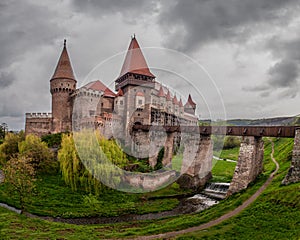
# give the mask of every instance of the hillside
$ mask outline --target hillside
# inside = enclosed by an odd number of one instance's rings
[[[264,173],[246,190],[233,196],[217,205],[203,212],[156,220],[130,222],[114,224],[96,225],[88,225],[80,226],[60,223],[56,223],[20,216],[7,210],[0,208],[0,235],[4,239],[77,239],[114,238],[118,239],[122,238],[149,235],[183,229],[190,227],[196,226],[217,218],[234,209],[251,196],[266,180],[270,174],[275,168],[274,164],[270,159],[271,147],[267,140],[265,146]],[[287,172],[290,165],[291,156],[291,152],[293,145],[293,139],[272,139],[275,143],[275,152],[274,156],[280,165],[280,169],[278,173],[271,184],[256,201],[240,214],[230,219],[215,227],[199,232],[195,232],[188,235],[178,237],[184,239],[300,239],[300,183],[287,186],[281,186],[281,182]]]

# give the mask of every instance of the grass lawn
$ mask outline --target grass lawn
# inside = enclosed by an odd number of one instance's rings
[[[235,170],[236,164],[235,162],[231,162],[223,160],[215,160],[214,158],[213,162],[212,175],[213,177],[211,181],[214,182],[226,182],[230,183],[231,181]]]
[[[275,169],[275,165],[271,161],[269,155],[271,149],[270,144],[266,144],[264,164],[265,171],[248,189],[236,194],[203,212],[158,220],[127,223],[81,226],[49,222],[17,215],[0,207],[0,236],[4,239],[83,239],[108,238],[120,238],[154,234],[183,229],[201,224],[216,218],[234,209],[256,192],[259,188],[266,180],[271,172]],[[270,186],[266,190],[253,204],[240,214],[233,218],[215,227],[199,232],[195,232],[191,234],[177,237],[184,239],[275,239],[300,239],[300,183],[287,186],[281,186],[280,183],[289,168],[290,162],[289,158],[293,143],[291,139],[281,139],[275,142],[275,158],[280,164],[280,170]]]
[[[36,192],[31,198],[27,205],[27,211],[38,215],[58,217],[68,218],[77,217],[104,216],[116,216],[130,213],[141,214],[153,212],[159,212],[172,209],[178,205],[179,201],[174,197],[173,198],[159,199],[157,197],[182,194],[190,191],[180,189],[177,183],[159,191],[143,194],[132,194],[120,192],[113,190],[108,190],[98,197],[88,194],[82,191],[72,192],[70,188],[65,185],[59,174],[55,175],[46,175],[38,179],[37,184]],[[16,194],[10,191],[7,184],[0,184],[0,201],[19,208],[18,198]],[[151,201],[147,199],[151,197]]]
[[[235,148],[228,149],[224,149],[220,151],[214,151],[214,155],[219,157],[220,158],[224,159],[228,159],[237,161],[238,160],[239,150],[240,148],[239,147],[235,147]]]

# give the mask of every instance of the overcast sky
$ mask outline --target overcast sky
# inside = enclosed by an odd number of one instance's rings
[[[198,106],[198,113],[203,119],[215,116],[231,118],[256,118],[293,115],[300,114],[300,96],[299,92],[300,72],[300,2],[296,0],[168,0],[161,1],[139,0],[91,0],[87,1],[77,0],[44,1],[24,0],[1,0],[0,6],[0,122],[7,122],[10,129],[24,129],[25,112],[51,112],[51,97],[49,89],[49,82],[62,49],[63,39],[67,38],[67,44],[73,67],[80,87],[91,71],[101,62],[127,49],[131,36],[134,32],[141,46],[174,49],[178,57],[173,58],[175,69],[168,79],[168,69],[161,71],[153,70],[156,75],[162,78],[157,80],[166,84],[185,100],[187,93],[197,90],[202,97],[195,96]],[[115,70],[110,72],[112,77],[100,71],[93,78],[97,78],[110,85],[120,72],[122,60],[106,62]],[[182,56],[189,57],[199,63],[199,69],[209,77],[190,75],[185,80],[181,80],[178,74],[184,74],[184,68],[192,74],[198,72],[189,70],[190,63],[182,60]],[[160,64],[164,67],[166,60],[160,62],[160,57],[152,57],[149,48],[145,54],[150,67],[159,68]]]

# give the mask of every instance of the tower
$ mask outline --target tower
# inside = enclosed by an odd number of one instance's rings
[[[190,94],[189,94],[187,102],[184,106],[184,110],[185,112],[190,114],[195,115],[196,108],[196,104],[192,99]]]
[[[61,132],[72,131],[72,104],[73,106],[71,94],[76,90],[76,85],[77,81],[75,79],[69,56],[67,51],[66,44],[66,40],[64,40],[64,46],[53,75],[50,81],[50,90],[52,97],[52,116],[53,120],[52,125],[52,132],[56,133]]]
[[[119,77],[115,80],[115,88],[117,92],[121,89],[124,95],[124,113],[126,113],[123,117],[124,127],[124,131],[131,124],[137,121],[143,124],[149,124],[150,120],[150,108],[149,103],[151,103],[151,91],[155,86],[155,77],[150,71],[146,61],[135,36],[133,36],[129,45],[124,61]],[[139,111],[140,112],[135,116],[139,118],[133,119],[135,111]]]

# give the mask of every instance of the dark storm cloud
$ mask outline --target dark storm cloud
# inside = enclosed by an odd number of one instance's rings
[[[0,89],[3,89],[9,86],[14,82],[15,78],[12,73],[10,73],[0,72]]]
[[[273,86],[274,88],[278,88],[295,87],[297,84],[297,79],[299,75],[298,64],[300,64],[293,61],[286,60],[282,60],[282,61],[277,63],[272,67],[270,68],[269,72],[270,78],[268,82],[270,86]]]
[[[270,51],[273,57],[277,62],[269,68],[266,82],[260,85],[252,87],[245,87],[244,90],[249,91],[264,92],[260,95],[264,96],[268,96],[270,92],[275,89],[279,89],[284,90],[279,94],[281,98],[282,97],[287,97],[294,98],[299,90],[300,68],[300,37],[295,39],[290,40],[286,40],[275,38],[270,39],[267,43],[266,49]]]
[[[115,13],[119,13],[129,17],[126,21],[132,21],[132,19],[141,18],[146,14],[151,14],[152,12],[157,10],[157,1],[145,0],[91,0],[87,1],[77,0],[72,1],[74,7],[76,11],[81,12],[87,14],[91,14],[96,17],[102,17],[108,14]]]
[[[41,5],[37,4],[32,4],[31,2],[12,0],[3,0],[0,5],[0,20],[1,24],[0,33],[0,117],[23,116],[24,109],[28,103],[35,101],[33,94],[22,94],[24,90],[22,87],[25,81],[30,87],[36,79],[24,79],[19,73],[20,67],[24,69],[24,64],[29,63],[31,59],[31,55],[35,55],[41,46],[52,44],[60,34],[65,34],[66,32],[62,30],[60,26],[55,21],[57,15]],[[40,66],[32,66],[28,65],[28,72],[32,72],[32,77],[34,78],[36,69]],[[40,92],[41,85],[35,85],[35,93]],[[26,98],[24,101],[20,95]]]
[[[56,16],[44,7],[30,4],[23,1],[17,1],[12,0],[8,1],[2,1],[0,7],[0,20],[1,24],[0,33],[0,83],[2,87],[8,87],[14,80],[11,74],[9,78],[7,74],[11,65],[22,59],[27,52],[34,52],[38,45],[51,43],[61,30],[60,27],[50,20]]]
[[[168,9],[164,9],[160,15],[160,21],[166,34],[166,44],[170,47],[176,47],[181,50],[188,51],[192,51],[196,48],[205,44],[205,43],[220,40],[245,41],[249,38],[265,24],[270,23],[276,26],[286,24],[299,7],[299,1],[295,0],[231,0],[193,0],[187,1],[183,0],[179,0],[172,5]]]

